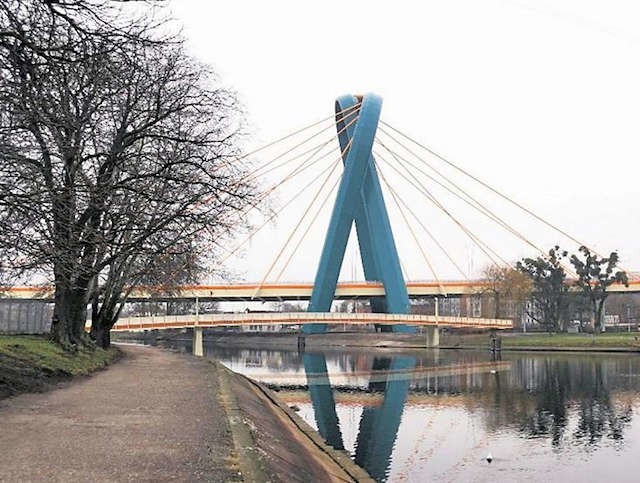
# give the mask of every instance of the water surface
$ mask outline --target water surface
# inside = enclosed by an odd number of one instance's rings
[[[345,450],[378,481],[562,481],[640,481],[640,357],[633,355],[534,353],[506,353],[497,361],[487,352],[436,350],[397,353],[372,349],[298,353],[294,351],[255,350],[205,346],[206,356],[220,361],[231,369],[269,385],[334,447]]]

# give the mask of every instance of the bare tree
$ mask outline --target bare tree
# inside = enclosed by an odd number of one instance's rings
[[[21,272],[39,270],[51,275],[56,287],[52,337],[68,349],[89,342],[84,330],[87,304],[97,292],[102,297],[104,309],[94,336],[112,327],[125,288],[149,273],[139,267],[159,267],[161,261],[197,247],[193,254],[214,251],[214,243],[240,225],[239,213],[251,200],[254,188],[243,182],[245,172],[236,148],[240,116],[233,93],[215,85],[212,73],[187,55],[181,39],[162,37],[155,21],[126,20],[120,10],[113,11],[108,5],[78,1],[49,3],[36,0],[0,1],[0,157],[0,225],[3,266]]]
[[[196,240],[188,240],[172,246],[169,250],[161,250],[148,253],[137,251],[122,253],[100,274],[95,278],[90,290],[91,296],[91,337],[100,347],[108,347],[110,343],[110,331],[117,321],[133,289],[145,287],[150,296],[160,298],[174,293],[177,285],[196,282],[206,270],[202,263],[204,257],[197,251]]]
[[[483,287],[481,292],[490,298],[493,310],[491,315],[495,318],[500,318],[504,295],[504,274],[508,267],[503,267],[496,265],[488,265],[483,269],[482,274]]]
[[[503,309],[507,303],[511,303],[514,308],[514,317],[518,318],[521,314],[524,305],[530,296],[532,287],[531,282],[527,277],[515,269],[509,266],[488,265],[482,272],[484,285],[482,292],[490,297],[492,302],[494,318],[500,318],[504,313]]]

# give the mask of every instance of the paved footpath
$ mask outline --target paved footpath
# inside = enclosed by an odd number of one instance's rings
[[[218,367],[204,360],[152,348],[125,346],[123,359],[109,368],[85,379],[64,384],[61,388],[40,394],[27,394],[0,401],[0,481],[189,481],[231,481],[239,479],[237,470],[232,468],[233,443],[228,423],[218,392]]]
[[[42,394],[26,394],[0,402],[0,482],[49,481],[71,482],[80,481],[170,481],[323,482],[371,481],[366,472],[354,464],[346,453],[337,452],[324,444],[321,437],[265,388],[208,360],[151,347],[121,346],[124,353],[123,359],[105,370]]]

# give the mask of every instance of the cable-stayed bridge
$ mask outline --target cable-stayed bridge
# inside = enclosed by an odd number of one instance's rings
[[[264,261],[270,258],[270,251],[278,245],[277,240],[267,240],[256,246],[254,242],[261,232],[278,220],[286,220],[292,226],[259,282],[170,287],[166,290],[148,287],[134,287],[128,300],[208,300],[241,301],[308,300],[308,312],[315,314],[329,313],[334,299],[370,299],[372,313],[408,316],[392,319],[381,328],[401,332],[412,332],[409,297],[468,295],[481,292],[486,284],[463,266],[463,255],[443,240],[445,230],[454,230],[447,240],[464,239],[478,251],[486,264],[501,267],[514,266],[502,247],[506,237],[521,244],[532,257],[549,254],[535,236],[539,230],[547,230],[564,243],[577,247],[588,245],[437,152],[381,119],[382,99],[373,93],[362,96],[346,95],[336,99],[335,114],[297,130],[242,157],[255,165],[245,181],[266,185],[245,215],[249,218],[259,215],[241,240],[220,240],[211,250],[222,254],[214,261],[220,268],[235,261],[243,250],[258,252]],[[325,239],[315,274],[313,283],[286,283],[287,274],[305,241]],[[357,237],[351,237],[353,249],[361,263],[364,282],[339,282],[353,228]],[[12,287],[3,292],[12,299],[52,298],[50,287]],[[528,235],[498,211],[500,202],[527,218]],[[612,292],[640,292],[640,281],[636,278],[628,284],[609,287]],[[415,247],[399,246],[394,234],[399,227],[404,228]],[[318,322],[304,323],[304,333],[324,332],[327,326],[318,315]],[[441,274],[443,265],[462,278],[458,281],[447,281]],[[422,268],[431,282],[407,282],[415,272],[423,276]],[[563,258],[561,263],[569,278],[576,276],[573,267]],[[478,228],[479,219],[489,224],[491,232]],[[328,225],[320,221],[330,211]],[[477,326],[487,326],[479,319],[474,319]],[[462,215],[463,206],[472,219]],[[398,252],[413,255],[402,259]],[[207,199],[197,209],[206,209]],[[481,196],[471,185],[483,191]]]

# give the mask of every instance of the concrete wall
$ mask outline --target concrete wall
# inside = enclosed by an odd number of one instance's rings
[[[45,302],[26,300],[28,301],[5,299],[0,299],[0,334],[44,334],[50,331],[52,313],[53,309],[53,305]]]

